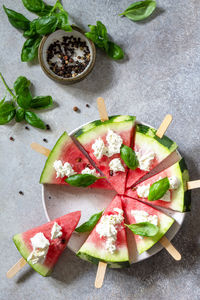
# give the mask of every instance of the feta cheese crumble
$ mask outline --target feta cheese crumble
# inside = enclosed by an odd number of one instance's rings
[[[60,177],[63,178],[65,176],[69,177],[70,176],[77,174],[73,169],[71,165],[69,164],[71,163],[66,162],[65,161],[64,166],[61,160],[56,160],[53,165],[54,168],[56,172],[56,178]]]
[[[150,184],[146,185],[141,185],[137,187],[137,195],[141,198],[148,198],[150,186]]]
[[[39,232],[30,239],[31,240],[32,248],[33,246],[33,251],[32,251],[27,259],[27,261],[29,261],[33,264],[39,263],[43,263],[46,257],[47,251],[48,253],[49,245],[50,245],[49,241],[44,235],[42,232]]]
[[[55,239],[62,236],[62,227],[60,225],[59,226],[57,222],[54,222],[51,232],[51,240]]]
[[[142,152],[141,149],[137,152],[137,151],[135,152],[139,163],[139,168],[144,171],[150,171],[150,167],[155,157],[155,153],[152,151],[151,150],[149,151]]]
[[[93,175],[97,177],[100,175],[96,172],[96,170],[95,169],[91,169],[87,167],[81,171],[81,174],[86,174]]]
[[[147,211],[141,210],[131,210],[131,214],[135,219],[136,223],[147,222],[151,223],[152,224],[157,226],[158,224],[158,216],[156,215],[151,215],[146,212]]]
[[[125,170],[121,162],[120,158],[114,158],[116,159],[112,159],[109,164],[110,170],[114,172],[114,173],[117,172],[122,171],[120,172],[125,172]]]
[[[112,255],[116,249],[116,245],[117,233],[119,228],[118,226],[122,223],[124,219],[122,210],[118,208],[114,208],[114,211],[118,212],[116,213],[118,214],[104,215],[103,215],[100,221],[97,225],[96,227],[96,231],[100,236],[100,238],[105,237],[106,239],[105,247],[107,251],[109,251]]]
[[[92,146],[93,151],[94,149],[94,153],[93,153],[95,157],[99,160],[101,159],[106,152],[107,149],[106,148],[103,140],[99,137],[99,138],[95,140],[95,142]]]
[[[169,180],[170,188],[168,189],[176,190],[174,189],[178,189],[178,188],[180,184],[180,183],[179,179],[175,176],[171,176],[170,178],[169,176]]]
[[[120,149],[123,142],[123,141],[120,135],[116,134],[116,133],[109,129],[108,128],[108,133],[106,137],[106,140],[108,144],[107,149],[108,147],[108,152],[105,154],[109,157],[110,157],[115,154],[120,153]]]

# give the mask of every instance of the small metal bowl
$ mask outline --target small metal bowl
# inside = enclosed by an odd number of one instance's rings
[[[63,30],[58,30],[48,35],[43,37],[39,46],[38,55],[39,62],[42,68],[42,69],[48,77],[60,83],[65,84],[72,84],[80,81],[84,79],[92,70],[94,66],[96,57],[96,49],[94,43],[85,36],[83,31],[79,28],[73,25],[72,28],[73,29],[71,32],[67,32]],[[90,53],[90,61],[89,63],[83,72],[74,77],[66,78],[57,75],[50,69],[50,65],[47,61],[47,51],[50,45],[54,42],[58,40],[61,40],[63,36],[73,36],[77,38],[79,38],[80,37],[82,41],[86,42],[87,46],[89,47]]]

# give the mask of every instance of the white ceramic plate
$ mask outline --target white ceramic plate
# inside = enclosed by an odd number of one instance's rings
[[[77,210],[81,210],[81,218],[79,224],[81,224],[89,219],[91,215],[100,211],[101,210],[106,208],[113,198],[116,193],[115,191],[102,190],[98,189],[83,188],[79,188],[67,186],[55,185],[50,185],[46,184],[42,186],[42,198],[44,210],[48,221],[56,218],[63,215]],[[164,247],[159,243],[155,244],[151,249],[139,255],[136,252],[136,247],[132,244],[136,243],[134,241],[133,235],[128,230],[128,240],[131,263],[135,263],[143,260],[148,258],[157,253]],[[166,235],[170,241],[176,234],[180,228],[184,220],[186,213],[175,212],[158,208],[176,220]],[[74,232],[68,244],[68,248],[74,252],[77,252],[87,237],[87,234],[79,234]],[[83,126],[87,124],[85,124],[80,127],[72,131],[69,135],[72,135]]]

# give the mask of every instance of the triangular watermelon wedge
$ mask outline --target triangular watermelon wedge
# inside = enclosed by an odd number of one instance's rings
[[[122,199],[124,211],[127,218],[128,224],[134,224],[142,222],[153,222],[153,224],[158,226],[159,230],[158,232],[155,236],[151,237],[143,237],[134,234],[134,236],[138,252],[140,254],[149,249],[162,238],[163,235],[167,232],[174,222],[174,219],[173,219],[162,212],[146,204],[142,203],[141,202],[125,196],[123,196]]]
[[[120,136],[123,140],[123,144],[130,147],[132,145],[132,141],[135,125],[135,117],[131,116],[119,115],[121,116],[115,116],[109,117],[109,120],[102,122],[99,120],[93,122],[86,125],[76,132],[75,136],[80,144],[82,145],[85,150],[89,155],[96,165],[106,177],[118,194],[124,194],[126,181],[127,171],[128,169],[120,158],[120,153],[115,154],[110,157],[103,155],[103,158],[97,159],[92,148],[93,145],[99,138],[102,139],[105,145],[107,143],[106,139],[109,129]],[[109,164],[114,158],[120,159],[121,163],[123,166],[125,171],[120,171],[115,173],[111,172]]]
[[[138,184],[131,189],[127,189],[125,193],[127,195],[130,197],[158,206],[170,209],[181,212],[189,211],[191,203],[191,191],[187,190],[187,183],[189,180],[189,175],[187,167],[183,158],[179,162],[173,165],[167,169]],[[174,189],[169,189],[163,199],[163,200],[149,201],[147,197],[142,197],[137,187],[147,186],[151,185],[158,180],[166,177],[170,178],[172,176],[176,178],[178,183],[179,183],[178,188]]]
[[[65,248],[70,238],[78,223],[81,216],[81,211],[76,211],[63,216],[56,219],[52,221],[32,229],[20,234],[16,234],[13,238],[15,244],[20,253],[33,269],[43,276],[48,276],[52,271],[59,257]],[[33,250],[31,239],[38,233],[42,233],[49,242],[50,243],[46,257],[43,263],[33,263],[27,260]],[[55,222],[60,226],[61,226],[62,236],[51,240],[51,231],[53,226]]]
[[[59,138],[54,147],[50,153],[46,161],[45,166],[41,174],[40,183],[47,184],[64,184],[69,185],[65,182],[66,176],[62,177],[64,178],[58,177],[57,179],[56,171],[54,168],[54,162],[60,160],[61,160],[63,164],[67,161],[72,166],[73,170],[79,174],[81,174],[81,171],[87,167],[90,169],[94,169],[89,161],[81,151],[80,151],[71,138],[65,131],[60,138]],[[108,189],[113,189],[112,187],[106,179],[100,179],[89,187],[95,188]]]
[[[177,146],[175,142],[174,142],[165,135],[161,138],[156,136],[156,131],[154,128],[146,126],[147,125],[137,124],[136,126],[135,139],[133,148],[136,153],[141,159],[141,163],[137,169],[133,170],[129,169],[127,180],[127,188],[131,187],[143,177],[156,167],[160,163],[175,150],[176,150]],[[149,159],[149,163],[143,163],[148,162]]]
[[[98,228],[99,224],[102,224],[104,216],[119,215],[118,210],[120,210],[123,215],[121,197],[117,195],[108,207],[103,214],[101,218],[87,239],[78,252],[77,255],[83,259],[91,262],[97,264],[101,261],[108,263],[108,266],[114,268],[120,268],[129,266],[129,260],[126,233],[124,226],[124,221],[114,227],[117,229],[116,239],[114,243],[115,249],[112,254],[107,247],[108,239],[104,236],[100,236]]]

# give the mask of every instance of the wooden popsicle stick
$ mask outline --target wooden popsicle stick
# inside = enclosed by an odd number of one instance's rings
[[[161,124],[156,133],[156,137],[157,136],[160,138],[162,138],[166,131],[172,121],[172,116],[171,114],[167,114]]]
[[[107,266],[107,263],[101,262],[99,262],[96,276],[95,283],[95,287],[97,288],[101,288],[103,284],[104,279]]]
[[[44,147],[37,143],[32,143],[31,146],[31,148],[37,152],[42,154],[48,157],[51,151],[51,150],[48,149]]]
[[[11,278],[16,275],[17,272],[22,269],[27,262],[26,261],[23,257],[16,263],[16,264],[12,266],[6,274],[6,277],[10,279]]]
[[[98,97],[100,98],[97,98],[97,103],[98,109],[100,116],[101,121],[103,122],[107,120],[109,120],[108,115],[106,109],[105,103],[103,98],[102,97]]]
[[[200,180],[194,180],[196,181],[191,181],[187,182],[187,189],[189,190],[193,189],[200,188]]]
[[[181,255],[171,243],[166,237],[167,236],[163,236],[160,240],[161,241],[159,241],[162,245],[175,260],[177,261],[181,260]]]

